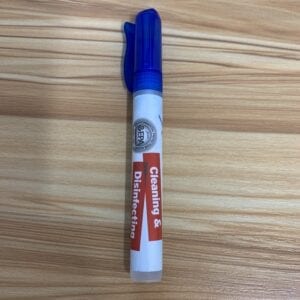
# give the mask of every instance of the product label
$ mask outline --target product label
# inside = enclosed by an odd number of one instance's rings
[[[163,100],[160,94],[154,91],[144,90],[134,94],[133,99],[132,124],[132,182],[131,186],[132,190],[132,194],[130,234],[131,239],[130,266],[131,271],[144,272],[154,272],[162,270],[163,249],[162,230],[162,160]]]
[[[146,180],[146,197],[148,229],[149,239],[150,241],[159,240],[162,238],[162,229],[161,202],[161,178],[160,157],[159,153],[144,153],[143,156],[147,171]]]
[[[131,228],[130,232],[131,244],[131,249],[139,251],[140,247],[141,234],[142,226],[142,220],[144,203],[145,191],[145,167],[143,162],[133,162],[132,184],[132,188],[131,219]]]
[[[132,196],[131,219],[131,229],[130,233],[131,243],[131,250],[140,251],[141,232],[146,229],[142,229],[144,202],[146,202],[148,237],[149,242],[150,241],[162,240],[162,214],[161,191],[161,178],[160,155],[159,153],[143,153],[143,162],[133,162],[132,185]]]

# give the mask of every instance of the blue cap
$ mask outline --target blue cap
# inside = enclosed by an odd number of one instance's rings
[[[130,92],[135,92],[141,90],[149,89],[162,92],[162,55],[161,22],[160,17],[156,10],[152,9],[148,9],[140,12],[136,17],[135,24],[127,22],[124,25],[124,30],[126,38],[126,48],[124,60],[124,78],[127,87]]]

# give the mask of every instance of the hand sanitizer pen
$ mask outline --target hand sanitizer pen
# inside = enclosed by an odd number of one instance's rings
[[[133,133],[132,156],[132,193],[130,237],[131,241],[130,260],[130,271],[132,280],[143,282],[153,282],[160,281],[162,277],[162,164],[162,111],[163,107],[162,94],[162,58],[161,21],[159,15],[154,9],[147,9],[139,13],[136,17],[135,24],[126,22],[124,28],[127,44],[124,62],[124,75],[126,85],[129,91],[133,93]]]

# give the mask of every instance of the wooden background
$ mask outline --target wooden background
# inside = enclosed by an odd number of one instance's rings
[[[0,299],[36,300],[41,299],[264,299],[300,299],[300,2],[283,0],[163,1],[102,1],[98,0],[50,1],[5,0],[0,3]],[[123,46],[122,23],[133,18],[137,11],[152,6],[160,11],[163,22],[165,92],[164,175],[164,281],[159,284],[134,284],[130,282],[128,272],[128,234],[131,100],[121,81],[121,66]]]

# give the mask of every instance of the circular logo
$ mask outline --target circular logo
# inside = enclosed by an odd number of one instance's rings
[[[138,119],[134,122],[133,127],[133,132],[134,130],[133,139],[133,148],[135,152],[141,152],[145,151],[149,149],[154,145],[156,141],[157,135],[155,127],[149,120],[145,119]]]

